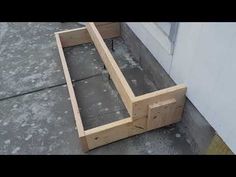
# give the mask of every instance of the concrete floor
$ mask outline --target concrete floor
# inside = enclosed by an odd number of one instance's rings
[[[78,137],[70,100],[53,32],[80,27],[79,23],[0,23],[0,84],[0,154],[84,154],[81,149]],[[108,74],[104,68],[101,60],[93,44],[84,44],[75,47],[65,48],[65,53],[73,82],[85,129],[87,129],[115,121],[129,116],[121,99],[111,80],[108,79]],[[195,154],[195,151],[188,137],[174,125],[152,131],[116,142],[93,150],[85,154]],[[113,55],[136,96],[153,91],[157,89],[153,83],[146,75],[138,64],[135,63],[129,50],[121,38],[114,39],[114,50]],[[106,40],[107,45],[110,46],[110,40]]]

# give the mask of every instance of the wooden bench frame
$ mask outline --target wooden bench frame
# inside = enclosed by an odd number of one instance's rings
[[[182,84],[149,93],[139,96],[135,96],[133,92],[105,43],[103,39],[107,39],[121,36],[120,35],[120,23],[115,23],[102,22],[98,23],[87,23],[85,27],[76,29],[63,31],[55,33],[56,40],[61,60],[67,85],[70,97],[80,141],[83,151],[87,151],[106,144],[151,130],[175,123],[181,120],[183,110],[185,102],[186,86]],[[107,124],[90,129],[84,130],[83,124],[81,118],[77,101],[71,79],[67,64],[63,50],[64,47],[69,47],[90,42],[93,42],[98,52],[108,71],[113,82],[121,97],[123,102],[127,109],[130,115],[130,117]]]

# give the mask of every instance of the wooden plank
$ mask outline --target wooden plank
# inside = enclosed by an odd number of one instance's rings
[[[152,104],[153,105],[149,105],[148,115],[147,124],[147,129],[150,130],[162,127],[173,123],[177,122],[179,121],[175,119],[176,117],[174,116],[175,110],[176,99],[170,99],[165,101],[164,101]]]
[[[133,122],[131,118],[127,118],[101,126],[88,130],[85,131],[86,138],[88,143],[88,148],[91,149],[113,142],[138,134],[142,133],[146,131],[146,119],[142,118],[137,120]]]
[[[131,116],[133,119],[137,119],[141,117],[147,117],[148,115],[148,106],[154,103],[156,103],[170,99],[174,98],[176,101],[176,109],[175,113],[176,119],[181,116],[183,109],[185,101],[185,97],[186,91],[187,89],[185,85],[181,84],[179,85],[178,85],[161,90],[146,94],[142,95],[137,97],[133,100],[132,109],[133,110]]]
[[[91,39],[86,28],[87,27],[80,27],[82,28],[72,29],[74,30],[69,30],[58,32],[57,33],[60,37],[60,38],[63,48],[68,47],[69,47],[85,43],[87,43],[91,42]]]
[[[60,37],[60,38],[63,48],[78,45],[80,44],[92,42],[91,38],[85,26],[81,28],[73,29],[74,30],[69,30],[58,32],[57,33]],[[120,35],[120,23],[116,23],[100,22],[101,23],[97,25],[98,30],[101,34],[101,36],[105,39],[117,37],[121,36]]]
[[[89,149],[93,149],[100,146],[116,141],[122,139],[126,137],[128,137],[128,131],[130,126],[132,122],[132,119],[128,118],[127,119],[123,119],[106,125],[101,126],[88,130],[85,131],[86,138],[88,143],[88,147]]]
[[[234,154],[231,150],[220,137],[218,134],[215,134],[210,145],[209,146],[206,153],[208,155],[234,155]]]
[[[132,99],[136,98],[132,91],[123,74],[119,68],[113,57],[105,43],[96,27],[95,27],[94,23],[87,23],[86,27],[97,49],[99,54],[105,65],[120,95],[129,113],[132,113]]]
[[[71,101],[72,106],[75,119],[78,132],[79,136],[82,141],[81,141],[83,149],[86,151],[88,149],[87,144],[87,143],[84,138],[85,135],[84,130],[83,124],[81,118],[79,110],[78,105],[74,91],[70,75],[67,65],[63,50],[60,40],[59,35],[57,34],[55,34],[57,44],[62,64],[65,77]]]

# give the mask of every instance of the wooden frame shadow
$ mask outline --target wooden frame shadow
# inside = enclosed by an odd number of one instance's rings
[[[133,92],[110,52],[103,39],[107,39],[121,36],[120,35],[120,23],[99,22],[101,23],[87,23],[86,27],[58,32],[55,33],[56,40],[62,64],[67,85],[70,97],[75,119],[80,141],[82,147],[85,152],[95,148],[112,142],[158,128],[175,123],[181,120],[181,117],[185,102],[186,86],[182,84],[149,93],[139,96],[135,96]],[[121,97],[123,102],[127,109],[130,115],[130,117],[84,131],[84,129],[80,114],[79,109],[71,79],[63,49],[64,48],[90,42],[93,42],[100,56],[106,67],[115,86]]]

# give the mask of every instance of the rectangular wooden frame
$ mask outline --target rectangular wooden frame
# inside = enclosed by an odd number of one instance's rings
[[[184,106],[186,90],[187,90],[186,86],[182,84],[149,93],[139,96],[135,96],[133,92],[105,43],[103,39],[107,39],[121,36],[120,35],[120,23],[99,22],[101,23],[87,23],[85,27],[76,29],[63,31],[55,33],[56,40],[61,60],[67,85],[70,97],[75,119],[80,141],[82,147],[85,152],[95,148],[115,141],[135,135],[157,128],[172,124],[180,121]],[[83,125],[81,118],[77,101],[71,79],[63,49],[65,47],[69,47],[89,42],[93,42],[97,50],[109,73],[111,78],[123,101],[130,115],[130,117],[97,127],[85,131]]]

